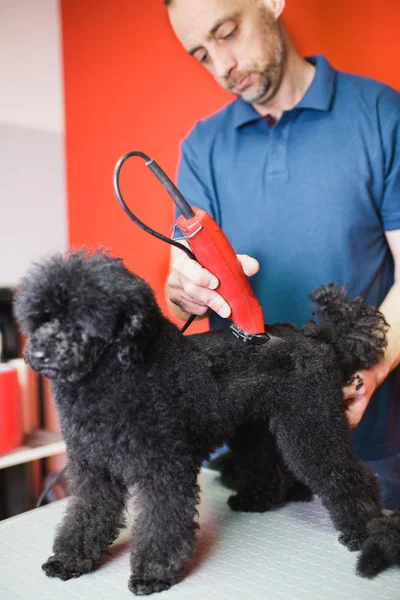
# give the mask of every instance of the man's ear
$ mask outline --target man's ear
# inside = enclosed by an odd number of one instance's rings
[[[276,20],[278,20],[281,16],[284,10],[285,6],[285,0],[264,0],[265,4],[270,8],[274,15]]]

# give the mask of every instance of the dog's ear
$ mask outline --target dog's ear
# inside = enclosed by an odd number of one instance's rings
[[[84,317],[88,321],[89,307],[93,307],[91,319],[97,335],[116,344],[119,359],[128,366],[133,361],[142,360],[158,333],[163,317],[152,290],[145,280],[133,273],[126,267],[121,259],[100,251],[92,255],[84,262],[85,272],[85,291],[88,295],[88,299],[80,303],[87,306],[83,313]]]
[[[123,312],[121,326],[115,340],[118,346],[118,357],[121,363],[128,365],[132,360],[136,362],[144,360],[154,341],[160,330],[161,313],[153,298],[152,303],[147,305],[145,311],[139,311],[136,302],[132,298],[132,306],[126,308]]]
[[[126,270],[124,276],[118,278],[118,285],[116,285],[115,293],[119,303],[119,315],[115,341],[118,345],[118,357],[122,363],[129,364],[132,360],[137,361],[143,360],[159,332],[163,317],[152,290],[144,280]]]
[[[152,290],[145,280],[129,270],[121,259],[101,250],[92,254],[86,255],[77,266],[73,274],[77,310],[74,315],[75,321],[79,321],[86,330],[91,329],[91,334],[107,341],[118,340],[121,345],[134,345],[136,340],[142,337],[149,339],[154,329],[158,328],[161,317],[161,312],[157,304]]]

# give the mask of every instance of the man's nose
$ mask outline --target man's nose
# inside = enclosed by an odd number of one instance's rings
[[[214,55],[214,62],[215,74],[218,78],[223,79],[227,79],[231,73],[237,65],[235,57],[229,52],[225,49],[216,49]]]

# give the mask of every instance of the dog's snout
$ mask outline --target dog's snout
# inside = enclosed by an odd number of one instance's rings
[[[33,357],[39,361],[46,363],[49,361],[49,357],[47,356],[46,356],[45,352],[41,351],[36,351],[33,353]]]

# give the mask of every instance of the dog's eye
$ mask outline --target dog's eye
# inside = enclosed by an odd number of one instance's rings
[[[31,314],[29,318],[30,318],[31,323],[33,323],[35,327],[36,328],[40,326],[45,323],[49,322],[52,318],[51,312],[50,311],[45,309],[45,310],[35,312]]]

